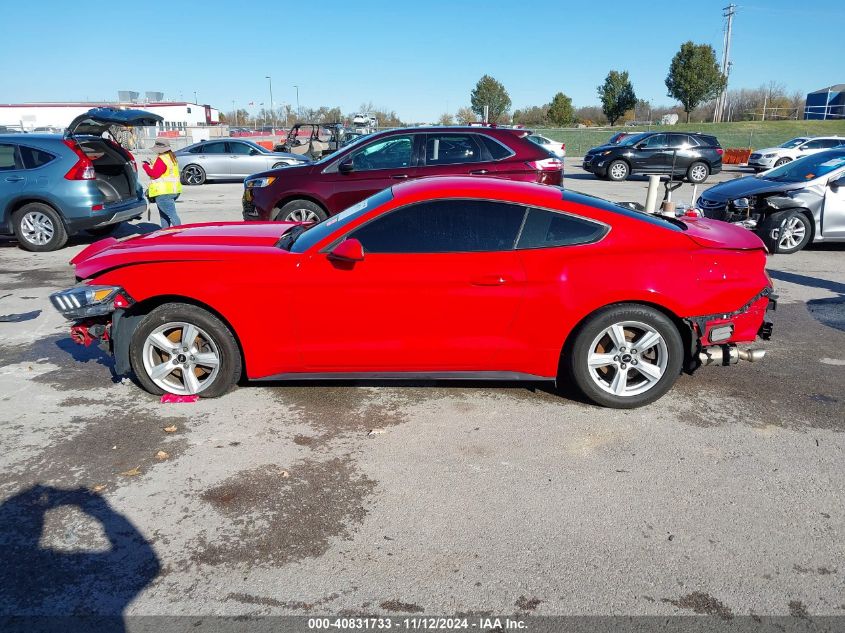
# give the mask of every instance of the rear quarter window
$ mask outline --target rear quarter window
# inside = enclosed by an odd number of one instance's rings
[[[501,143],[486,135],[479,135],[479,137],[485,145],[493,160],[498,160],[509,157],[515,153],[512,150],[505,146]]]
[[[24,146],[20,146],[20,152],[25,169],[34,169],[45,165],[54,160],[55,156],[45,151],[35,148]]]
[[[533,249],[585,244],[600,240],[608,232],[608,227],[592,221],[561,213],[531,207],[525,220],[517,245],[517,249]]]

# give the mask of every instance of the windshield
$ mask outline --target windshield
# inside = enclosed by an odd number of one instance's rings
[[[359,136],[353,140],[349,142],[344,142],[343,146],[344,150],[358,145],[362,140],[371,138],[368,136]],[[332,153],[318,160],[315,164],[324,164],[331,161],[337,159],[337,153]]]
[[[631,146],[637,143],[645,138],[648,134],[643,133],[637,134],[631,136],[627,136],[616,144],[623,146]]]
[[[282,249],[297,253],[304,252],[330,234],[343,227],[353,220],[365,213],[393,199],[392,188],[387,188],[376,194],[319,223],[308,226],[296,226],[282,236],[277,245]]]
[[[248,145],[252,148],[256,149],[262,153],[270,153],[270,151],[254,142],[250,141],[238,141],[244,144]]]
[[[784,148],[793,148],[803,143],[808,139],[802,137],[800,138],[795,138],[787,141],[777,147]]]
[[[818,153],[791,162],[762,174],[757,177],[770,181],[793,183],[810,181],[826,175],[832,171],[845,166],[845,150],[832,150]]]

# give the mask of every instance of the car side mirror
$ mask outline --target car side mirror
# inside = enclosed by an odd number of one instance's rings
[[[346,262],[355,262],[364,260],[364,252],[363,247],[359,240],[352,238],[347,238],[335,246],[329,253],[330,258]]]
[[[829,182],[828,185],[834,192],[838,191],[840,187],[845,187],[845,175],[843,175]]]
[[[338,171],[342,174],[347,174],[353,171],[354,167],[352,158],[347,158],[343,160],[338,164]]]
[[[260,153],[258,150],[253,148],[254,149],[250,149],[249,155],[254,156],[254,155],[258,155]]]

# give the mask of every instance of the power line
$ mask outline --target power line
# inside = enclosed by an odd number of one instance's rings
[[[726,20],[726,25],[723,46],[722,73],[726,79],[725,86],[717,99],[714,111],[714,122],[720,122],[722,118],[726,104],[727,98],[727,79],[729,76],[732,64],[730,60],[730,52],[732,33],[732,26],[733,18],[736,13],[737,5],[732,3],[723,8],[723,16]]]

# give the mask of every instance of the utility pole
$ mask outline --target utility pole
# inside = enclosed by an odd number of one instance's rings
[[[722,74],[728,79],[732,63],[730,60],[730,52],[732,33],[732,24],[733,18],[736,13],[737,5],[732,3],[723,8],[723,17],[727,20],[723,45]],[[720,122],[726,106],[727,96],[727,80],[725,86],[717,99],[714,111],[714,122]]]
[[[271,76],[265,76],[269,81],[270,104],[271,116],[271,135],[275,135],[275,115],[273,101],[272,84],[272,80]]]
[[[235,100],[232,101],[233,109],[233,114],[235,121],[235,126],[239,125],[238,124],[238,115],[237,111],[235,107]]]
[[[296,94],[297,114],[297,118],[298,120],[301,116],[300,104],[299,97],[299,86],[297,85],[292,86],[295,88]]]

